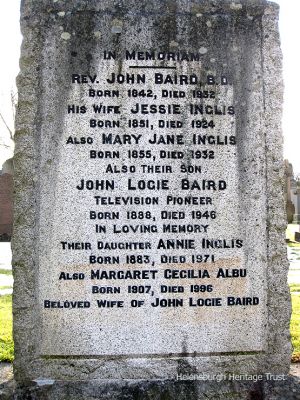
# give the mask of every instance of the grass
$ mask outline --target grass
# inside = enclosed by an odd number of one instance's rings
[[[293,248],[300,248],[300,243],[296,242],[287,242],[287,246]]]
[[[294,283],[289,285],[290,289],[290,291],[291,293],[296,292],[300,292],[300,283]]]
[[[14,357],[14,346],[12,336],[12,295],[4,295],[0,297],[0,361],[12,362]]]
[[[0,274],[8,275],[12,275],[12,270],[8,269],[0,269]]]
[[[293,292],[291,292],[292,304],[292,316],[291,318],[290,329],[292,340],[293,349],[292,362],[300,362],[300,295],[298,294],[293,294]]]

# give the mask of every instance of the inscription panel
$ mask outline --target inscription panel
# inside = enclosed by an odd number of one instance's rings
[[[141,38],[129,43],[113,30],[116,22],[106,22],[100,33],[100,19],[96,31],[80,35],[66,24],[63,31],[53,32],[45,40],[43,56],[54,60],[46,65],[41,80],[41,143],[39,168],[42,179],[39,185],[39,252],[38,297],[41,326],[40,354],[51,356],[155,355],[259,352],[265,349],[263,330],[266,319],[265,281],[266,277],[266,203],[264,139],[260,131],[263,112],[260,54],[255,34],[248,41],[244,36],[222,37],[222,24],[218,25],[208,34],[200,29],[198,41],[184,42],[182,33],[167,45],[160,45],[157,33],[144,29],[142,20],[129,22],[126,30],[135,22],[141,30]],[[241,51],[247,45],[252,62],[239,64]],[[54,39],[64,50],[60,60],[54,46],[47,46]],[[207,21],[200,18],[200,25],[208,27]],[[104,35],[111,23],[111,31]]]

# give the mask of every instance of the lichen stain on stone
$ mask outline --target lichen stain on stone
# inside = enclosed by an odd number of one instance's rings
[[[243,4],[237,3],[232,2],[230,5],[230,9],[234,10],[238,10],[242,9],[243,6],[241,5]]]
[[[209,51],[208,50],[207,48],[202,46],[202,47],[199,48],[199,53],[201,54],[205,54]]]
[[[61,38],[65,40],[69,40],[71,38],[71,34],[68,32],[64,32],[61,34]]]
[[[58,16],[63,17],[64,17],[66,13],[63,11],[59,12],[58,11]]]
[[[36,379],[35,378],[34,383],[35,381],[38,386],[49,386],[54,384],[55,382],[55,380],[51,379]]]
[[[177,42],[173,40],[169,43],[170,48],[171,47],[178,47],[179,46],[178,42]]]
[[[94,37],[99,38],[101,38],[101,32],[99,31],[94,31]]]
[[[209,19],[206,23],[207,27],[211,28],[212,27],[212,23]]]
[[[122,32],[123,26],[123,22],[120,20],[115,18],[115,19],[112,20],[112,25],[111,32],[116,34],[120,34]]]
[[[201,10],[202,12],[203,8],[200,6],[202,5],[196,4],[192,4],[191,7],[191,12],[195,14],[196,14],[196,16],[200,15],[202,16]]]

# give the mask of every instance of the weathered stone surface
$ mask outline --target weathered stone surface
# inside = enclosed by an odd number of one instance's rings
[[[177,398],[264,398],[264,386],[260,383],[239,384],[228,381],[229,374],[284,374],[288,372],[290,355],[289,330],[290,303],[286,279],[287,267],[283,233],[285,225],[280,123],[282,98],[281,61],[277,26],[278,6],[265,1],[82,1],[25,1],[22,5],[22,29],[24,36],[19,79],[19,101],[16,136],[15,171],[14,297],[15,375],[21,394],[38,391],[40,398]],[[176,377],[191,374],[226,377],[220,382],[207,380],[186,385]],[[91,279],[92,274],[145,271],[142,277]],[[166,277],[174,271],[202,271],[199,277]],[[118,289],[120,293],[96,293],[91,286]],[[96,300],[120,301],[112,307],[100,307]],[[175,287],[178,293],[162,292],[162,285]],[[102,248],[107,243],[122,243],[116,249]],[[178,199],[192,198],[191,204],[181,204]],[[82,279],[64,279],[82,273]]]
[[[111,381],[101,384],[92,381],[82,382],[81,386],[76,386],[72,383],[68,383],[52,385],[21,387],[15,392],[15,400],[29,399],[34,400],[50,400],[54,398],[78,400],[82,399],[91,400],[95,399],[104,400],[116,399],[117,400],[163,400],[167,399],[186,400],[194,399],[205,400],[222,400],[226,398],[244,400],[261,400],[266,399],[279,400],[300,400],[300,394],[299,389],[300,383],[298,377],[287,376],[285,381],[281,382],[225,382],[221,384],[211,383],[201,383],[189,381],[184,383],[171,381],[137,382],[127,381],[119,382]],[[2,400],[7,400],[4,396]]]

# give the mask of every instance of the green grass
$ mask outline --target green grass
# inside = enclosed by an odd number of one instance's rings
[[[0,297],[0,361],[5,361],[12,362],[14,355],[14,346],[12,336],[12,295],[4,295]]]
[[[8,275],[12,275],[12,270],[6,269],[0,269],[0,274]]]
[[[290,289],[290,291],[291,293],[296,292],[300,292],[300,283],[294,283],[289,285]]]
[[[287,246],[288,246],[292,248],[300,248],[300,243],[294,242],[287,242]]]
[[[290,329],[292,340],[293,350],[292,361],[296,362],[300,362],[300,295],[298,294],[293,294],[293,292],[291,293],[292,303],[292,314],[291,318]]]

